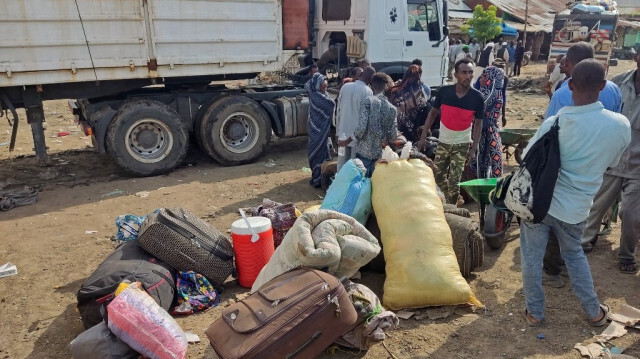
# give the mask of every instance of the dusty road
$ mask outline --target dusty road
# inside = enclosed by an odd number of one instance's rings
[[[281,202],[293,202],[302,209],[321,202],[322,191],[313,189],[308,184],[309,174],[300,169],[306,165],[306,138],[274,141],[267,154],[253,164],[229,168],[220,166],[193,151],[183,167],[167,175],[148,178],[131,178],[124,174],[107,158],[91,153],[90,140],[78,131],[64,101],[46,102],[46,126],[47,144],[55,165],[47,168],[35,167],[29,128],[23,124],[19,133],[17,150],[10,155],[4,142],[8,142],[10,129],[6,122],[0,122],[0,186],[28,184],[42,188],[37,204],[0,213],[0,264],[10,261],[18,266],[19,275],[0,279],[0,358],[69,358],[68,343],[83,330],[76,307],[76,294],[82,283],[115,247],[110,238],[115,232],[114,217],[126,213],[142,215],[164,206],[175,206],[190,209],[225,233],[238,216],[237,209],[259,203],[264,197]],[[500,250],[494,251],[486,247],[485,262],[469,281],[477,297],[487,306],[487,310],[473,313],[467,309],[446,319],[402,320],[400,326],[385,343],[396,358],[578,358],[574,345],[590,338],[595,331],[587,325],[578,302],[568,285],[561,289],[546,288],[548,327],[543,329],[528,328],[521,314],[524,300],[521,288],[518,228],[514,224],[509,233],[509,242]],[[613,232],[600,241],[589,258],[598,294],[614,310],[624,303],[640,308],[640,276],[618,273],[616,257],[619,240],[619,225],[615,224]],[[532,81],[510,91],[508,97],[508,127],[537,127],[549,100],[534,88],[544,70],[543,65],[536,64],[525,67],[523,77],[533,76]],[[200,335],[202,342],[189,347],[189,358],[217,358],[204,336],[205,329],[221,314],[218,307],[196,315],[176,319],[182,328]],[[325,358],[391,358],[389,352],[380,344],[365,353],[336,351]],[[640,332],[631,330],[626,336],[611,341],[616,345],[628,348],[625,353],[640,357]],[[363,273],[363,281],[381,296],[384,277],[377,274]],[[244,291],[233,282],[229,283],[221,298],[224,303]],[[631,62],[622,62],[620,66],[610,68],[611,75],[631,68]],[[135,196],[140,191],[149,191],[148,197]],[[71,132],[67,137],[57,137],[58,132]],[[264,166],[267,161],[276,163],[274,167]],[[546,337],[542,340],[535,338],[540,332]],[[115,191],[121,191],[118,195],[108,196]],[[468,205],[475,213],[476,206]],[[88,235],[84,231],[98,231]]]

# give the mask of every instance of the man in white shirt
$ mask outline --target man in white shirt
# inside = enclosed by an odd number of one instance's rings
[[[347,139],[338,141],[338,146],[345,147],[345,156],[338,156],[337,170],[339,171],[344,164],[349,160],[355,158],[355,151],[356,141],[354,134],[360,115],[359,111],[361,102],[365,97],[374,95],[372,91],[368,86],[375,72],[373,67],[367,65],[364,69],[359,79],[354,82],[347,83],[341,88],[338,100],[336,120],[336,127],[338,136],[345,134]]]

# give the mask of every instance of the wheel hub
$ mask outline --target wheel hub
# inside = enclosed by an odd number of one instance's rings
[[[228,133],[228,137],[233,141],[238,141],[243,139],[246,135],[245,126],[244,128],[243,124],[238,121],[235,121],[229,124]]]
[[[134,144],[137,144],[139,148],[150,149],[155,148],[160,139],[158,135],[153,130],[148,128],[148,126],[144,126],[146,127],[138,133],[134,133],[135,137],[134,140]]]
[[[258,124],[256,118],[245,112],[237,112],[230,115],[225,119],[223,120],[222,127],[220,134],[220,139],[223,146],[232,153],[244,153],[250,150],[258,140],[259,136]]]
[[[164,159],[170,151],[173,145],[173,137],[171,131],[168,126],[161,121],[151,118],[139,120],[129,128],[125,139],[128,153],[138,161],[144,163],[155,163]]]

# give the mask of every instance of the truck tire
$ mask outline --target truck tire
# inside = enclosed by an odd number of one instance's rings
[[[151,100],[135,100],[122,105],[108,128],[105,143],[107,152],[121,168],[136,176],[150,176],[169,172],[181,164],[186,156],[188,148],[188,132],[177,112],[163,103]]]
[[[222,165],[237,165],[250,162],[257,158],[264,152],[270,141],[272,131],[269,116],[258,102],[243,96],[228,96],[219,99],[209,106],[201,119],[200,132],[202,146],[211,157]]]

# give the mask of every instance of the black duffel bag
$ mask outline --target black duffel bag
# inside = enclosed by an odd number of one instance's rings
[[[120,283],[124,280],[140,282],[149,295],[163,308],[168,311],[173,302],[175,294],[176,272],[171,266],[157,259],[140,247],[135,239],[121,245],[109,256],[103,262],[83,284],[77,295],[78,307],[84,326],[88,329],[102,322],[101,307],[109,303],[114,297],[114,293]]]

